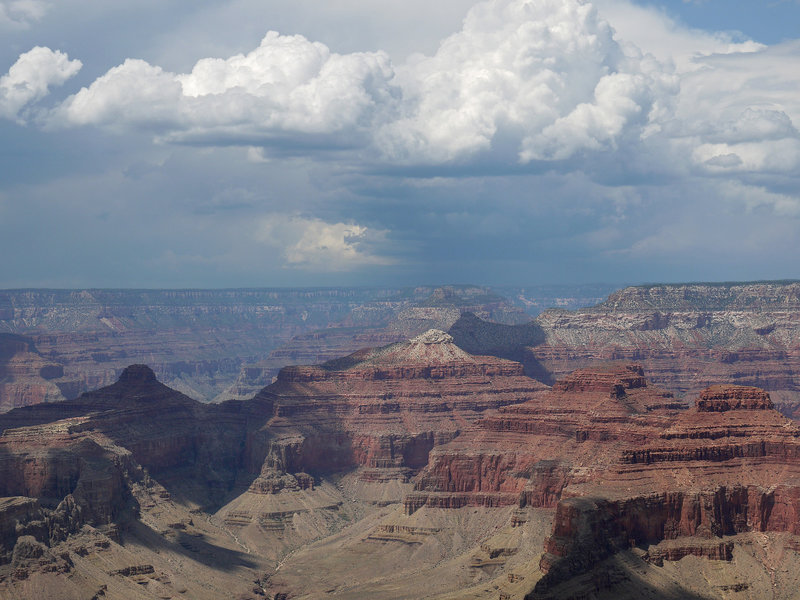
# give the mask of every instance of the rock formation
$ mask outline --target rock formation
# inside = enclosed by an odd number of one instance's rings
[[[197,398],[211,399],[231,384],[242,365],[266,359],[270,352],[296,335],[326,327],[348,318],[354,311],[359,313],[359,326],[367,328],[383,324],[403,306],[425,298],[431,291],[431,287],[405,298],[391,299],[404,291],[399,288],[373,289],[339,289],[150,290],[11,290],[0,293],[0,333],[25,334],[48,361],[62,365],[67,376],[78,384],[63,391],[66,398],[75,398],[82,392],[113,383],[126,365],[146,361],[163,381]],[[9,404],[0,393],[0,408]]]
[[[14,334],[0,333],[0,413],[21,406],[43,402],[52,402],[62,400],[78,388],[79,382],[64,376],[63,365],[45,359],[36,349],[31,339]]]
[[[275,382],[256,397],[274,404],[274,416],[269,422],[270,431],[276,436],[269,453],[274,459],[274,467],[282,471],[327,471],[358,466],[365,467],[362,478],[408,478],[412,472],[426,466],[431,449],[452,439],[489,409],[522,402],[546,389],[542,384],[525,376],[521,364],[494,357],[472,356],[457,346],[450,335],[440,330],[430,330],[408,341],[373,350],[366,350],[314,367],[287,367],[281,370]]]
[[[734,548],[746,540],[737,536],[751,532],[775,532],[800,535],[800,428],[773,409],[768,394],[758,388],[719,385],[702,392],[694,408],[675,417],[670,426],[643,441],[621,448],[616,460],[590,480],[568,484],[557,507],[552,534],[546,542],[541,567],[546,574],[530,597],[561,597],[558,585],[589,569],[612,554],[637,546],[647,549],[644,559],[657,564],[690,556],[702,556],[716,560],[731,560]]]
[[[229,533],[213,523],[194,523],[191,512],[220,506],[234,488],[249,486],[262,464],[251,469],[246,451],[249,427],[256,429],[264,423],[272,407],[256,401],[244,408],[238,401],[217,406],[203,405],[159,383],[152,370],[141,364],[126,368],[115,384],[72,400],[25,407],[0,415],[0,538],[0,596],[12,598],[76,598],[107,595],[118,598],[164,597],[191,590],[190,597],[218,598],[235,589],[238,595],[253,587],[248,573],[238,566],[257,562],[240,560]],[[212,569],[196,567],[193,561],[175,560],[185,553],[227,570],[230,575],[221,576]],[[108,566],[99,584],[96,566],[98,562]],[[170,560],[154,567],[160,553]],[[69,580],[57,577],[69,573]]]
[[[707,386],[722,383],[757,386],[769,391],[781,411],[790,416],[800,407],[800,282],[768,282],[743,284],[692,284],[631,287],[614,293],[604,303],[575,311],[547,310],[536,321],[545,333],[545,342],[530,349],[530,354],[554,379],[597,361],[633,360],[642,364],[653,382],[683,395],[695,395]]]
[[[542,366],[508,359],[547,349],[553,333],[537,324],[495,325],[461,312],[448,332],[432,328],[406,341],[358,351],[316,366],[287,366],[254,398],[204,405],[160,383],[150,367],[130,364],[113,384],[71,400],[24,407],[0,414],[0,597],[28,598],[34,588],[62,598],[256,597],[503,598],[635,597],[641,589],[657,597],[725,597],[745,591],[755,598],[769,590],[788,598],[800,560],[800,427],[774,409],[774,398],[764,389],[721,382],[681,397],[651,383],[642,362],[597,363],[559,377],[550,388],[525,373]],[[723,576],[707,574],[712,561]],[[575,344],[586,333],[575,326]]]
[[[488,410],[524,401],[547,388],[524,375],[521,364],[493,357],[472,356],[456,346],[447,333],[433,329],[409,341],[374,350],[368,350],[316,367],[293,367],[282,370],[276,382],[250,401],[231,401],[217,405],[202,404],[161,384],[148,366],[132,365],[124,370],[116,383],[73,400],[29,406],[0,415],[0,496],[8,497],[0,523],[5,571],[0,566],[0,591],[4,580],[17,591],[16,571],[37,579],[51,573],[44,563],[67,569],[59,558],[65,543],[71,548],[90,534],[113,545],[123,539],[153,535],[140,527],[143,522],[160,523],[171,552],[197,547],[183,535],[191,511],[218,511],[218,522],[238,540],[272,560],[384,504],[399,502],[411,476],[428,463],[429,450],[452,439]],[[149,584],[159,573],[120,563],[107,573]],[[355,472],[347,484],[362,498],[355,507],[345,504],[343,492],[329,482],[329,477]],[[23,556],[31,555],[43,564],[24,563]],[[68,567],[83,578],[84,567]],[[72,563],[79,559],[69,550]]]
[[[521,309],[511,306],[508,301],[484,288],[472,286],[447,286],[430,291],[420,287],[414,290],[415,295],[427,290],[430,295],[412,302],[396,300],[391,309],[368,307],[354,309],[348,316],[336,325],[297,335],[270,353],[266,360],[243,366],[235,382],[217,400],[249,398],[273,381],[281,368],[287,365],[315,365],[339,358],[364,348],[380,347],[403,341],[432,329],[446,330],[453,328],[457,344],[473,354],[486,354],[518,361],[522,360],[524,347],[538,342],[543,336],[535,326],[526,328],[523,324],[530,323],[530,318]],[[506,353],[494,352],[499,343]],[[508,341],[502,341],[502,336],[513,334]],[[514,350],[509,353],[508,346],[514,346]]]
[[[537,395],[525,403],[504,407],[487,415],[472,428],[448,444],[435,449],[427,467],[416,481],[415,490],[405,498],[406,511],[410,514],[424,506],[455,508],[462,506],[499,506],[508,505],[552,507],[558,502],[565,487],[571,483],[589,479],[615,459],[615,454],[623,443],[641,443],[668,425],[678,412],[687,406],[669,393],[648,385],[640,365],[633,364],[612,364],[577,371],[556,383],[551,390]]]

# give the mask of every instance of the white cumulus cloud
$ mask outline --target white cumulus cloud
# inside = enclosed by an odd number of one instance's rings
[[[618,153],[619,172],[639,177],[652,171],[678,179],[689,172],[712,176],[778,172],[793,177],[800,165],[800,78],[797,71],[800,41],[768,47],[722,33],[696,31],[682,26],[658,10],[619,0],[482,0],[469,10],[460,30],[444,39],[432,55],[417,54],[395,66],[384,51],[337,54],[325,45],[300,36],[269,32],[254,50],[225,58],[203,58],[182,74],[139,59],[129,59],[111,69],[47,113],[49,126],[97,126],[123,133],[147,130],[160,142],[247,148],[250,161],[267,161],[284,153],[314,157],[319,149],[349,150],[337,156],[382,167],[421,166],[434,176],[442,166],[480,166],[485,170],[560,168],[597,173],[607,171],[609,154]],[[53,86],[75,73],[81,64],[43,47],[25,54],[1,81],[0,115],[18,119]]]
[[[44,98],[49,92],[51,86],[59,86],[72,77],[81,69],[82,63],[78,60],[70,60],[67,54],[38,46],[25,53],[21,54],[18,60],[12,65],[7,74],[0,77],[0,117],[23,120],[21,113],[28,104]]]
[[[323,44],[309,41],[301,36],[283,36],[270,31],[256,50],[224,59],[209,58],[198,61],[190,73],[174,74],[140,60],[127,60],[69,98],[53,116],[53,121],[76,125],[91,124],[115,127],[148,127],[158,131],[163,139],[179,142],[240,143],[254,144],[291,133],[323,138],[335,134],[344,138],[368,127],[376,111],[383,110],[393,101],[388,83],[393,74],[385,53],[357,53],[342,55],[334,54]]]
[[[329,223],[317,218],[307,218],[296,215],[272,214],[258,222],[255,237],[260,243],[280,249],[287,266],[307,268],[313,270],[320,269],[344,271],[368,265],[381,265],[390,264],[390,260],[371,252],[367,247],[371,243],[378,241],[385,236],[386,231],[376,231],[354,223]]]
[[[443,41],[435,56],[414,60],[400,74],[407,100],[404,118],[387,125],[379,136],[379,144],[389,157],[411,162],[424,161],[445,162],[464,158],[490,149],[497,134],[513,138],[522,161],[566,158],[581,149],[594,150],[612,147],[616,139],[629,130],[641,134],[663,99],[676,89],[667,70],[633,51],[627,54],[613,38],[613,31],[591,4],[577,0],[491,0],[477,4],[467,15],[462,30]]]

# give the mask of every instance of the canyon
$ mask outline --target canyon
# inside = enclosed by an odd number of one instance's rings
[[[139,362],[122,368],[110,383],[72,397],[64,392],[80,378],[40,349],[39,338],[18,333],[2,334],[4,382],[38,401],[0,414],[0,596],[4,598],[350,598],[525,599],[598,598],[793,598],[800,583],[800,432],[795,405],[800,285],[789,282],[718,285],[696,284],[626,288],[591,308],[545,310],[534,319],[482,288],[440,288],[384,311],[382,317],[356,319],[362,308],[349,308],[333,326],[293,334],[252,369],[214,403],[202,403],[162,382],[158,370]],[[297,356],[299,364],[277,366]]]
[[[483,287],[471,286],[424,287],[408,288],[233,289],[229,290],[0,290],[0,411],[39,402],[76,398],[81,393],[113,383],[128,364],[148,363],[162,381],[200,401],[250,397],[272,381],[281,367],[292,364],[315,364],[348,354],[360,348],[400,341],[434,327],[447,329],[464,312],[470,311],[487,319],[514,324],[530,320],[521,308]],[[587,299],[536,297],[538,303],[591,302]],[[528,303],[534,300],[519,294]]]

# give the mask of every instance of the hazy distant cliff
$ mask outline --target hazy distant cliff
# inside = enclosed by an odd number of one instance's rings
[[[531,356],[540,362],[554,378],[597,360],[633,359],[642,362],[653,381],[677,392],[697,391],[710,384],[726,382],[760,386],[771,391],[774,401],[784,406],[784,412],[792,412],[800,400],[800,282],[759,282],[753,283],[663,285],[630,287],[611,294],[606,301],[595,306],[574,311],[548,310],[536,318],[545,335],[544,343],[530,350]]]
[[[455,286],[436,288],[423,286],[414,288],[337,288],[189,290],[22,290],[0,291],[0,333],[25,334],[28,348],[0,369],[0,411],[25,404],[76,396],[81,392],[112,383],[126,365],[137,362],[149,364],[163,381],[196,398],[210,400],[233,384],[242,366],[269,359],[265,380],[246,389],[249,396],[268,383],[279,368],[288,364],[321,362],[369,346],[377,346],[408,337],[433,326],[449,327],[466,309],[500,322],[517,323],[531,319],[528,315],[485,287]],[[44,382],[37,371],[43,361],[63,370],[60,382]]]
[[[355,309],[368,307],[361,319],[368,323],[384,321],[398,306],[408,302],[399,289],[350,289],[167,290],[21,290],[0,292],[0,332],[25,334],[42,357],[63,367],[64,373],[81,383],[70,395],[111,383],[125,366],[134,362],[147,362],[165,381],[197,397],[213,397],[232,381],[242,364],[265,358],[269,352],[296,334],[323,327],[343,319]]]

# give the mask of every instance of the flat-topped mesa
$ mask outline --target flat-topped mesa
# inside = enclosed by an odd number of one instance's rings
[[[654,309],[663,310],[736,310],[758,308],[800,309],[800,282],[792,282],[748,282],[724,284],[706,283],[648,285],[625,288],[611,294],[606,301],[594,308],[601,310],[636,310],[649,311]]]
[[[721,462],[737,458],[764,459],[783,461],[800,457],[800,427],[776,411],[767,392],[755,387],[728,385],[714,385],[701,392],[694,409],[682,414],[655,438],[640,446],[624,450],[622,454],[622,462],[628,464],[648,464],[680,461],[687,462],[706,461]]]
[[[716,385],[703,390],[695,404],[697,412],[722,412],[732,410],[773,410],[774,406],[767,392],[757,387],[730,385]]]
[[[656,548],[656,559],[678,559],[688,554],[730,560],[730,552],[716,553],[708,541],[748,532],[778,532],[800,535],[800,426],[774,410],[768,394],[758,388],[730,385],[715,385],[702,392],[695,408],[676,415],[666,427],[642,442],[628,443],[617,449],[616,460],[590,480],[568,484],[559,500],[552,534],[546,542],[541,567],[546,574],[530,597],[559,597],[556,586],[618,551],[629,548],[632,543],[643,546],[679,539],[681,551],[663,554]]]
[[[570,393],[578,393],[593,392],[608,393],[613,396],[620,397],[624,395],[626,390],[640,389],[647,387],[647,383],[642,366],[638,364],[620,363],[613,363],[607,366],[584,369],[575,372],[556,382],[553,387],[553,392]]]

